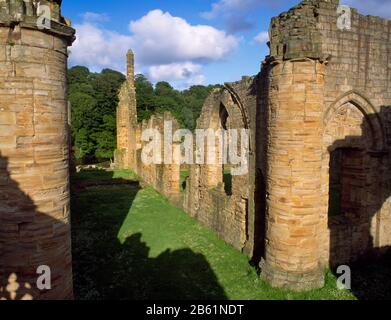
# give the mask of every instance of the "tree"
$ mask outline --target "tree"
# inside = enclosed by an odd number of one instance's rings
[[[77,66],[72,68],[68,71],[69,99],[71,103],[72,133],[72,141],[77,151],[75,155],[78,158],[90,157],[107,158],[111,158],[116,147],[116,117],[115,113],[118,102],[118,92],[121,85],[126,79],[124,75],[114,70],[106,69],[99,73],[91,73],[86,67]]]
[[[69,84],[76,84],[87,83],[90,76],[90,72],[88,68],[87,67],[79,66],[75,66],[68,71],[68,76],[67,74]]]
[[[149,118],[155,110],[154,101],[154,89],[152,83],[148,81],[148,79],[144,75],[140,74],[135,76],[135,82],[136,93],[137,105],[138,119],[140,122]]]
[[[104,115],[109,115],[115,112],[118,102],[118,93],[119,89],[126,79],[126,78],[122,73],[108,69],[104,69],[100,74],[92,74],[92,85],[96,93],[95,96],[96,97],[99,109],[99,113],[103,116]]]
[[[82,128],[91,130],[98,125],[99,119],[94,119],[96,118],[94,112],[96,110],[97,102],[95,98],[87,94],[80,92],[74,92],[69,95],[69,100],[71,104],[71,117],[72,131],[76,132]]]
[[[74,141],[75,141],[76,150],[75,154],[76,158],[82,158],[91,154],[92,154],[93,150],[94,150],[94,146],[90,138],[86,128],[82,128],[76,132]]]
[[[87,67],[77,66],[68,70],[69,99],[71,103],[72,121],[72,141],[76,151],[75,156],[79,158],[91,157],[104,158],[112,158],[116,145],[116,110],[118,103],[118,91],[126,79],[122,73],[105,68],[101,73],[91,73]],[[193,86],[183,91],[178,91],[167,82],[159,82],[154,86],[144,75],[138,74],[135,78],[138,120],[141,121],[150,118],[152,114],[170,111],[182,127],[194,130],[204,102],[206,98],[215,86]]]
[[[95,133],[94,138],[96,142],[96,149],[95,154],[98,158],[102,158],[109,159],[113,158],[114,151],[116,148],[116,118],[112,115],[105,115],[103,118],[103,123],[100,128],[99,132]]]

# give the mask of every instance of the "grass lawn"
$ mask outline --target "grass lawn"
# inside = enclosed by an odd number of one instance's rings
[[[297,293],[272,288],[259,279],[255,268],[250,265],[248,258],[220,240],[210,231],[188,216],[182,211],[170,205],[166,199],[150,188],[140,189],[137,183],[129,185],[93,186],[72,196],[72,221],[75,291],[77,299],[261,299],[355,299],[354,295],[349,291],[336,290],[335,279],[331,273],[327,274],[327,283],[325,288],[305,293]],[[76,174],[74,183],[83,179],[104,179],[104,173],[99,171]],[[106,174],[106,178],[134,179],[135,175],[128,171],[116,171]]]
[[[72,179],[73,181],[86,180],[92,179],[97,180],[104,180],[119,179],[136,180],[138,176],[134,173],[128,170],[116,170],[112,171],[100,170],[85,170],[87,171],[82,171],[78,173],[73,174]]]

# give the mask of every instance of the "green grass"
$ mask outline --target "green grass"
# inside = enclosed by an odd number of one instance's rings
[[[75,181],[82,180],[105,180],[118,179],[135,180],[137,179],[137,175],[133,172],[128,170],[115,170],[111,171],[101,170],[85,170],[87,171],[82,171],[78,173],[74,173],[71,178]]]
[[[72,206],[73,251],[76,298],[83,299],[271,299],[355,299],[350,291],[337,291],[335,278],[331,273],[327,273],[327,282],[325,288],[303,293],[274,289],[260,279],[255,268],[251,266],[247,257],[217,238],[215,234],[199,224],[182,211],[170,205],[167,200],[150,188],[141,189],[136,184],[121,186],[103,186],[91,187],[85,192],[73,195]],[[134,177],[132,173],[124,171],[114,171],[114,177]],[[93,172],[77,174],[77,179],[92,178]],[[102,179],[103,173],[97,172],[95,178]]]

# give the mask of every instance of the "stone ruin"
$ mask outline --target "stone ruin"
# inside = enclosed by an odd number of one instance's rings
[[[40,1],[40,5],[47,5],[51,14],[50,29],[44,29],[39,23],[37,1],[25,0],[0,0],[0,7],[0,299],[67,299],[73,297],[70,224],[69,167],[69,131],[66,83],[68,48],[73,42],[75,33],[67,20],[62,17],[60,12],[61,0],[51,1]],[[51,268],[52,289],[42,291],[37,289],[38,267],[46,265]]]
[[[121,89],[118,111],[118,149],[116,153],[117,167],[134,169],[144,181],[165,195],[175,204],[213,230],[223,239],[260,263],[262,277],[274,286],[302,290],[324,286],[324,268],[350,263],[365,256],[381,254],[391,246],[391,160],[391,82],[390,47],[391,22],[377,17],[363,16],[353,9],[350,31],[338,28],[338,0],[307,0],[272,20],[270,28],[270,55],[264,60],[260,73],[214,91],[207,99],[197,128],[246,128],[250,130],[249,157],[249,173],[242,176],[232,176],[228,190],[222,165],[190,165],[185,191],[181,193],[180,178],[181,165],[145,165],[139,161],[142,148],[141,133],[146,127],[161,130],[164,120],[174,120],[170,114],[158,115],[141,124],[137,122],[133,53],[128,54],[128,80]],[[51,29],[39,28],[37,1],[21,0],[0,0],[0,299],[63,299],[72,297],[72,268],[69,214],[69,115],[66,92],[67,48],[74,41],[74,31],[67,20],[61,16],[61,0],[40,1],[50,7]],[[37,269],[44,264],[50,266],[52,273],[52,290],[41,291],[36,289]]]
[[[133,169],[147,183],[179,205],[189,214],[213,230],[224,240],[260,263],[261,276],[274,286],[300,290],[323,287],[325,268],[347,264],[369,256],[383,254],[391,245],[391,40],[391,21],[377,17],[361,15],[352,8],[350,28],[344,29],[338,25],[340,13],[338,0],[305,0],[295,7],[272,19],[270,27],[270,54],[264,60],[259,74],[235,83],[228,83],[221,89],[213,91],[206,101],[197,124],[198,129],[207,128],[218,129],[226,126],[249,129],[249,171],[246,175],[230,177],[231,190],[227,191],[223,165],[190,165],[185,192],[180,191],[180,166],[142,165],[139,156],[143,147],[140,134],[144,128],[162,129],[163,120],[172,118],[169,114],[155,116],[147,122],[138,125],[134,82],[134,57],[132,51],[128,55],[128,79],[121,90],[118,111],[118,149],[116,153],[117,167]]]
[[[115,163],[117,168],[131,168],[144,182],[153,187],[162,194],[169,198],[172,202],[180,206],[180,166],[175,164],[169,165],[162,165],[146,164],[142,161],[142,157],[141,153],[147,142],[143,142],[141,138],[142,132],[148,129],[156,129],[161,132],[164,140],[164,122],[170,121],[173,125],[173,130],[179,129],[179,125],[176,119],[169,113],[153,115],[149,120],[138,123],[137,119],[136,100],[136,91],[134,83],[134,53],[130,50],[127,55],[127,81],[122,85],[119,95],[119,104],[117,110],[117,149],[115,152]]]

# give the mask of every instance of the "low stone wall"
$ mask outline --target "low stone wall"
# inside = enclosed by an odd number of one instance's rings
[[[256,96],[256,77],[245,77],[242,81],[228,84],[223,88],[216,90],[207,98],[200,117],[197,123],[197,129],[212,129],[216,131],[223,128],[240,130],[244,129],[248,130],[250,141],[247,151],[249,153],[247,170],[244,174],[231,176],[230,172],[231,166],[204,164],[191,166],[190,173],[186,185],[184,205],[185,211],[218,234],[221,239],[253,257],[255,248],[255,236],[253,224],[256,215],[254,202],[255,182],[255,159],[254,155],[255,125],[257,103]]]
[[[161,159],[164,160],[164,152],[163,143],[165,138],[164,127],[164,123],[171,123],[172,125],[173,133],[180,128],[175,118],[168,112],[163,114],[153,115],[148,121],[144,121],[140,124],[138,124],[136,129],[137,135],[137,141],[134,145],[136,146],[135,155],[135,165],[129,169],[132,169],[146,183],[151,186],[160,193],[170,199],[172,203],[177,206],[181,206],[180,173],[180,165],[175,163],[171,164],[146,164],[142,159],[142,154],[143,150],[150,142],[141,140],[142,131],[143,132],[148,129],[154,129],[160,133],[161,141]],[[174,151],[172,150],[171,156],[174,157]]]

